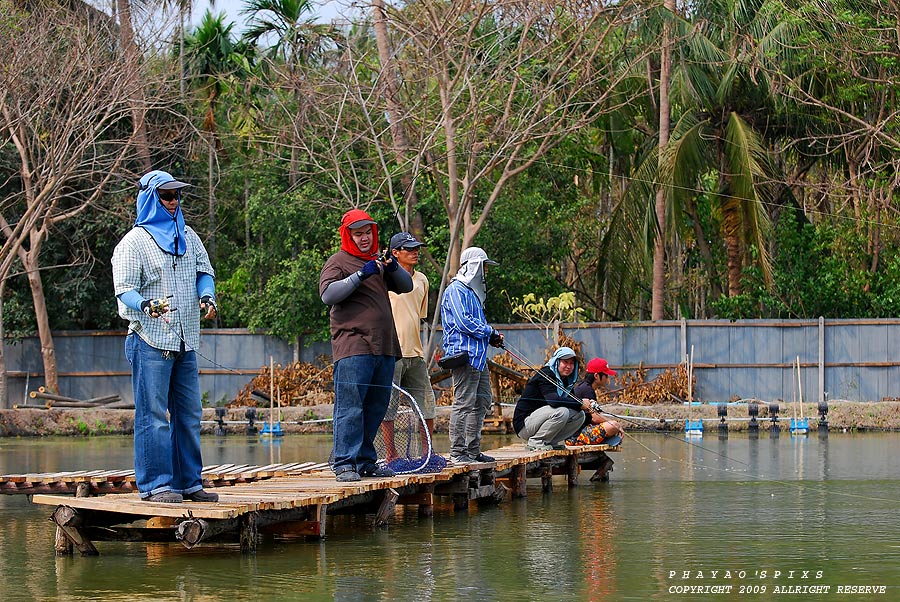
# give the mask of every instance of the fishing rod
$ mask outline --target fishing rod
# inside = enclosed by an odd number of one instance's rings
[[[693,448],[713,454],[727,461],[753,471],[753,465],[733,458],[726,454],[698,444],[693,441],[662,431],[661,433],[666,437],[670,437]],[[801,482],[794,482],[770,478],[763,474],[747,472],[746,475],[758,481],[767,482],[802,489],[824,490],[824,486],[815,487]],[[683,464],[693,469],[701,468],[690,460],[680,460],[664,457],[623,430],[623,435],[628,437],[635,443],[662,461]],[[856,498],[873,499],[894,502],[892,499],[833,491],[828,491],[833,494]],[[505,344],[500,346],[515,359],[526,366],[534,366],[519,354],[512,351]],[[704,464],[701,469],[734,474],[734,469],[724,469]],[[628,418],[603,410],[605,414],[622,419],[632,424],[639,424]],[[559,384],[538,369],[538,373],[549,382],[555,385]],[[566,392],[577,401],[582,402],[570,391]],[[591,407],[603,408],[595,401]]]
[[[641,426],[640,423],[634,421],[627,417],[615,414],[606,410],[594,399],[590,404],[591,410],[599,414],[604,414],[630,423],[636,426]],[[515,359],[522,364],[528,366],[533,366],[533,364],[523,358],[520,354],[513,351],[505,341],[499,346]],[[562,384],[545,374],[541,369],[537,369],[534,373],[538,374],[548,382],[558,387]],[[581,405],[583,405],[583,400],[577,396],[569,389],[562,387],[566,394]]]
[[[749,468],[753,468],[750,464],[730,457],[726,454],[703,446],[691,441],[664,431],[660,431],[664,436],[673,438],[687,445],[710,453],[718,456],[726,460],[743,466]],[[644,426],[627,416],[621,416],[604,409],[595,399],[591,404],[591,409],[599,414],[605,414],[624,421],[635,426]],[[509,344],[505,341],[499,346],[515,359],[524,365],[529,366],[533,366],[533,364],[525,359],[518,353],[514,352]],[[661,459],[664,459],[661,455],[653,450],[637,441],[634,437],[623,431],[622,434],[628,436],[639,445]],[[547,381],[556,386],[560,384],[539,369],[535,372],[541,375]],[[580,404],[583,403],[571,390],[564,389],[569,396]]]

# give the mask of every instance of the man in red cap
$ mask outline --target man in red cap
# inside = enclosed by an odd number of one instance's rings
[[[609,377],[618,375],[616,371],[610,368],[606,359],[596,357],[587,362],[585,378],[575,385],[573,393],[577,398],[597,401],[596,389],[605,389],[609,384]],[[600,438],[609,438],[621,433],[621,426],[616,420],[608,420],[599,425],[592,425],[584,430],[594,429]],[[566,441],[571,445],[585,444],[585,442],[576,443]]]
[[[388,292],[405,293],[412,291],[413,285],[409,272],[400,268],[396,258],[378,259],[378,225],[365,211],[354,209],[344,214],[340,227],[341,249],[327,260],[320,275],[319,290],[322,301],[331,307],[330,314],[335,399],[333,427],[334,447],[333,469],[338,482],[360,481],[361,476],[389,477],[395,474],[385,466],[379,466],[374,442],[389,403],[395,360],[403,356],[395,327]]]

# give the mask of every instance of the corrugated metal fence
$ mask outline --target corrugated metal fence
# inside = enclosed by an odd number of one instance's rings
[[[777,399],[792,400],[795,379],[791,369],[798,356],[801,364],[803,397],[808,402],[823,398],[866,401],[900,397],[900,320],[818,320],[683,321],[573,324],[562,324],[563,332],[582,343],[586,357],[604,356],[614,368],[633,369],[639,366],[649,369],[649,379],[662,370],[676,366],[692,352],[697,384],[695,398],[708,401],[754,398],[769,401]],[[237,329],[203,330],[200,350],[201,388],[210,404],[230,399],[273,357],[276,363],[286,364],[295,360],[310,361],[330,352],[329,343],[291,344],[265,335]],[[130,368],[124,357],[124,332],[61,332],[54,334],[62,395],[86,398],[116,393],[131,401]],[[40,344],[34,337],[6,347],[11,404],[22,403],[27,392],[43,384]],[[535,364],[544,362],[547,332],[532,325],[498,325],[513,351]]]

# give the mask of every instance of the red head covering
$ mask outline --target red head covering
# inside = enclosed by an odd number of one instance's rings
[[[341,225],[339,230],[341,239],[341,249],[354,256],[367,261],[376,258],[378,253],[378,228],[376,223],[365,211],[358,209],[353,209],[344,214],[341,221]],[[363,253],[352,239],[350,231],[351,228],[360,228],[366,225],[372,225],[373,244],[369,253]]]
[[[586,371],[590,373],[600,373],[612,376],[618,375],[616,371],[609,368],[607,360],[600,358],[594,358],[589,361],[586,367]]]

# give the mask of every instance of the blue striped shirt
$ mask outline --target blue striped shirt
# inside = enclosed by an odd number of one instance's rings
[[[445,357],[464,351],[468,353],[470,364],[478,370],[484,370],[487,363],[487,352],[489,339],[493,329],[487,322],[483,308],[475,292],[457,280],[453,280],[445,289],[441,305],[441,318],[443,326],[443,348]]]

